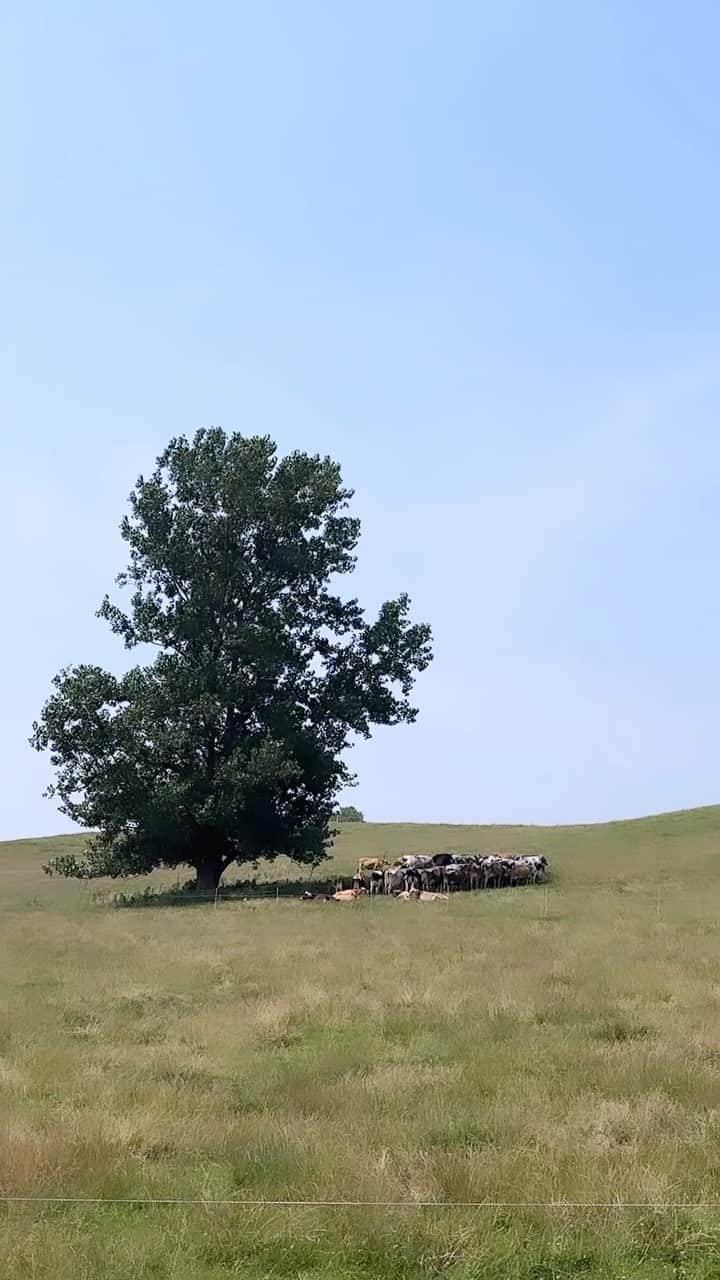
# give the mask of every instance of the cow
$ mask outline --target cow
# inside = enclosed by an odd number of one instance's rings
[[[396,894],[411,889],[421,890],[422,884],[422,871],[415,865],[409,866],[402,863],[386,869],[384,876],[384,893],[389,894]]]
[[[443,867],[449,865],[455,861],[455,856],[451,853],[438,853],[433,855],[431,860],[433,865],[436,867]]]
[[[528,855],[522,859],[532,868],[533,874],[533,883],[543,882],[546,878],[547,860],[544,855],[540,856],[536,855]]]
[[[341,902],[354,902],[358,900],[360,896],[366,892],[364,889],[351,888],[349,889],[336,889],[333,895],[333,900]]]
[[[404,869],[404,885],[405,889],[412,889],[419,892],[422,888],[422,882],[423,870],[419,867],[415,866]]]
[[[387,864],[384,858],[370,857],[360,858],[358,864],[358,874],[362,875],[365,872],[381,871]]]
[[[428,855],[404,855],[399,859],[399,863],[407,869],[418,870],[432,865],[432,858]]]
[[[361,860],[353,880],[353,886],[357,888],[363,888],[372,895],[383,893],[384,889],[386,863],[381,860],[371,860]],[[371,861],[376,861],[377,865],[373,867],[365,865]]]
[[[448,901],[448,895],[445,895],[412,888],[402,891],[396,895],[396,900],[400,901],[415,902],[437,902]]]
[[[384,891],[386,895],[398,893],[404,889],[404,869],[399,863],[385,869],[384,876]]]
[[[532,879],[533,883],[543,882],[546,877],[547,860],[543,856],[533,855],[527,855],[517,860],[529,867],[532,873]]]
[[[430,891],[442,889],[445,883],[444,871],[444,867],[439,865],[435,865],[428,868],[424,868],[421,873],[422,890]]]
[[[369,883],[369,893],[373,896],[383,893],[384,887],[384,869],[378,868],[370,872]]]
[[[480,860],[479,875],[482,888],[499,887],[503,884],[508,882],[509,868],[506,859],[499,855],[493,853]]]
[[[534,869],[523,859],[518,858],[512,860],[511,865],[509,882],[511,886],[523,883],[531,883],[534,879]]]

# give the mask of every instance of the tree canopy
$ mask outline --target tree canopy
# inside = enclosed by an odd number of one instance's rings
[[[348,510],[353,491],[345,488],[336,462],[297,451],[281,459],[269,437],[245,437],[214,428],[171,440],[149,478],[139,477],[120,531],[129,549],[129,564],[115,581],[132,592],[126,611],[106,597],[98,611],[128,648],[154,646],[155,660],[116,676],[86,663],[61,671],[33,732],[31,744],[50,753],[56,779],[49,789],[65,815],[94,832],[83,860],[61,859],[50,866],[61,874],[122,876],[186,864],[195,869],[199,886],[214,887],[229,864],[285,855],[308,865],[322,860],[330,837],[337,792],[353,779],[344,756],[354,737],[369,737],[373,726],[412,722],[418,713],[409,700],[415,677],[432,660],[430,627],[411,621],[407,595],[385,602],[370,622],[357,601],[337,594],[338,579],[352,572],[361,525]]]
[[[340,806],[335,812],[335,816],[338,822],[344,823],[353,822],[364,822],[364,815],[358,808],[352,805]]]

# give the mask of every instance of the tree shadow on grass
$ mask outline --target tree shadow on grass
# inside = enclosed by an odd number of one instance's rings
[[[147,886],[140,890],[128,892],[119,892],[97,899],[101,903],[119,908],[168,907],[184,907],[203,906],[233,902],[276,901],[280,899],[301,899],[306,892],[317,894],[332,894],[336,882],[331,878],[306,878],[290,879],[270,881],[240,880],[220,885],[216,894],[197,890],[191,883],[158,888]]]

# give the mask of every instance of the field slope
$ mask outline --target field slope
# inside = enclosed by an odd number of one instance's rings
[[[434,851],[544,853],[551,860],[554,882],[566,885],[606,885],[614,879],[655,879],[658,875],[685,882],[713,872],[720,849],[720,805],[625,821],[571,826],[482,825],[349,823],[341,827],[329,860],[315,873],[330,880],[337,874],[352,875],[360,856],[384,856],[391,860],[404,853],[426,853]],[[1,906],[16,903],[71,906],[79,904],[87,894],[86,886],[43,875],[42,866],[49,858],[64,853],[81,854],[86,839],[81,834],[0,842]],[[102,888],[131,889],[151,884],[173,883],[186,875],[174,872],[151,877],[98,882]],[[299,871],[286,859],[261,870],[263,876],[296,877]],[[231,867],[225,879],[233,879],[239,870]]]
[[[350,872],[358,855],[450,849],[546,852],[553,872],[550,887],[455,896],[446,907],[369,900],[351,907],[267,901],[121,910],[94,902],[83,885],[43,876],[42,862],[78,837],[0,844],[0,1194],[230,1201],[222,1204],[0,1204],[0,1277],[213,1280],[230,1277],[363,1277],[545,1280],[574,1276],[702,1279],[720,1272],[720,1120],[720,807],[627,822],[570,828],[349,825],[339,835],[330,871]],[[277,1207],[247,1203],[268,1200],[390,1201],[406,1207]],[[473,1202],[484,1207],[432,1208],[439,1202]]]

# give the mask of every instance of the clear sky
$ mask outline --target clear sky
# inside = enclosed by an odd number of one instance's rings
[[[404,588],[435,631],[436,662],[419,683],[417,726],[383,731],[354,753],[360,786],[348,797],[374,819],[556,822],[605,819],[718,801],[719,493],[720,10],[713,2],[654,0],[392,0],[270,0],[266,3],[32,3],[7,7],[0,47],[0,111],[4,122],[0,211],[0,533],[3,551],[2,702],[0,837],[47,833],[68,828],[42,794],[49,766],[26,745],[32,723],[60,666],[87,659],[118,669],[126,654],[93,612],[125,560],[117,529],[131,485],[173,435],[208,425],[272,434],[281,448],[328,452],[341,461],[365,527],[354,588],[369,608]]]

